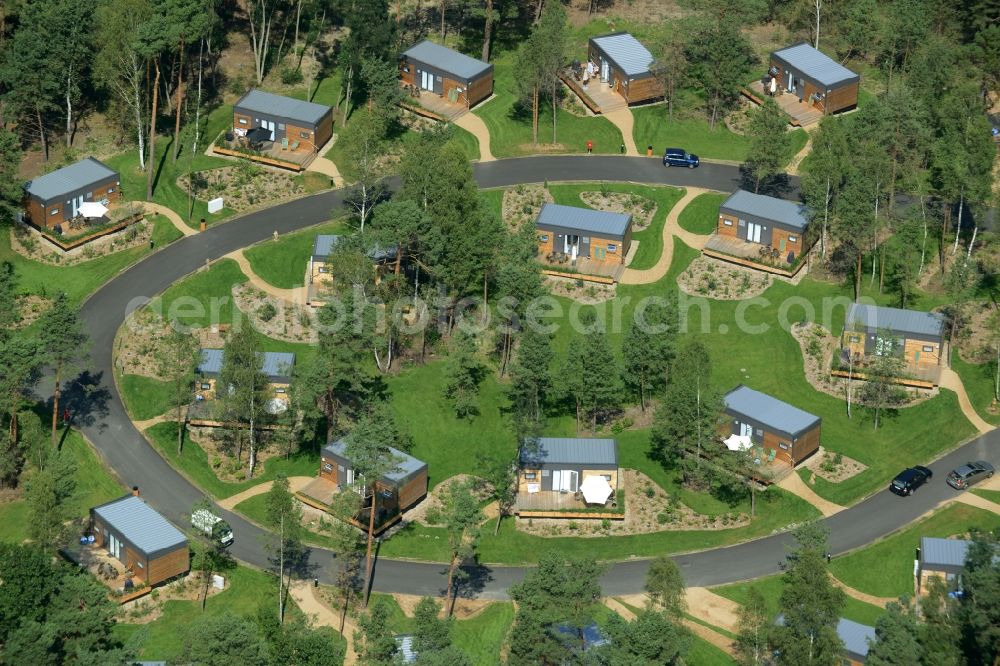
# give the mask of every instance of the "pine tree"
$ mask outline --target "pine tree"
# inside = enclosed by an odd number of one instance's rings
[[[676,466],[688,451],[696,453],[695,464],[700,466],[702,447],[714,439],[716,424],[721,408],[721,398],[711,383],[711,364],[707,349],[697,340],[687,342],[680,347],[671,369],[664,401],[656,410],[650,439],[665,465]]]
[[[511,370],[511,381],[508,393],[513,410],[527,422],[538,423],[542,421],[546,404],[552,389],[553,380],[551,370],[553,355],[550,336],[529,326],[521,336],[519,346]]]
[[[244,442],[248,450],[247,478],[252,478],[256,467],[258,448],[260,444],[262,426],[271,420],[272,416],[265,407],[272,397],[268,379],[263,373],[263,356],[259,350],[255,332],[247,325],[231,332],[224,346],[222,364],[216,386],[222,410],[223,419],[227,427],[237,440],[237,461],[240,461]]]
[[[747,134],[749,139],[748,156],[741,168],[748,185],[752,186],[754,193],[770,190],[774,177],[781,173],[782,168],[791,157],[791,137],[787,130],[787,118],[772,98],[768,97],[760,107],[754,111],[748,127]]]
[[[25,489],[25,499],[28,511],[28,532],[34,542],[47,552],[53,553],[61,546],[69,527],[68,522],[73,516],[72,498],[76,490],[76,470],[69,455],[58,453],[51,457],[45,467],[34,472],[27,482]]]
[[[454,335],[445,371],[446,381],[444,396],[452,401],[456,416],[461,419],[470,418],[479,413],[478,398],[480,385],[484,372],[484,367],[478,358],[475,339],[472,335],[460,329]]]
[[[393,664],[397,649],[396,641],[390,626],[390,608],[387,601],[381,597],[376,600],[367,613],[363,614],[358,620],[359,629],[354,633],[354,640],[355,648],[361,663],[376,666],[388,666]]]
[[[185,408],[190,406],[199,352],[197,339],[175,322],[170,325],[170,329],[161,348],[157,349],[157,360],[160,378],[169,384],[169,405],[175,412],[175,418],[177,425],[177,451],[179,456],[182,450],[186,419]]]
[[[467,573],[460,568],[463,563],[474,558],[479,537],[479,525],[484,519],[470,481],[464,482],[454,482],[449,485],[442,498],[444,527],[447,533],[450,558],[449,562],[446,598],[448,606],[448,617],[452,617],[458,585],[467,577]]]
[[[651,562],[646,578],[644,588],[650,600],[651,608],[665,613],[671,618],[675,620],[682,618],[686,609],[685,594],[685,586],[683,576],[675,561],[667,556],[660,556]]]
[[[633,621],[627,622],[618,614],[612,615],[607,627],[609,642],[595,649],[596,663],[635,666],[667,666],[686,664],[685,656],[691,645],[691,637],[685,629],[677,625],[668,615],[647,609],[640,612]],[[587,657],[591,656],[588,650]]]
[[[265,497],[265,523],[275,532],[276,542],[270,545],[278,570],[278,604],[277,608],[279,623],[284,621],[286,596],[294,573],[302,568],[303,558],[308,559],[308,553],[304,549],[301,539],[303,534],[302,519],[302,506],[291,493],[289,481],[283,473],[278,472]]]
[[[676,293],[671,291],[663,303],[652,302],[640,312],[636,312],[636,319],[626,334],[622,344],[625,367],[625,381],[639,396],[641,410],[645,411],[648,396],[653,390],[665,387],[667,371],[675,353],[675,345],[679,324],[677,320]]]
[[[738,619],[738,632],[736,642],[736,648],[737,658],[741,666],[764,666],[770,663],[771,654],[769,644],[772,631],[772,622],[766,601],[760,591],[755,587],[750,587],[745,601],[740,607]]]
[[[88,341],[88,337],[84,331],[78,316],[78,309],[71,304],[65,293],[60,293],[54,300],[50,308],[41,317],[39,322],[40,338],[39,348],[46,363],[54,369],[54,386],[51,437],[53,448],[57,443],[57,427],[62,384],[65,374],[81,356]]]
[[[909,609],[896,602],[892,602],[886,605],[886,612],[878,618],[875,626],[876,638],[870,645],[866,663],[871,666],[907,666],[920,663],[920,648],[917,637],[918,630],[915,616]]]

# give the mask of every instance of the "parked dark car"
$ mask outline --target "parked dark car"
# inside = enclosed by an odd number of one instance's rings
[[[974,461],[961,466],[950,472],[946,478],[946,482],[952,487],[959,490],[965,489],[984,479],[992,477],[994,472],[993,465],[985,461]]]
[[[690,168],[698,167],[700,163],[699,157],[684,150],[679,148],[666,148],[663,158],[663,165],[668,167],[671,166],[682,166]]]
[[[905,469],[894,478],[889,487],[891,491],[898,495],[905,496],[909,495],[932,478],[933,472],[928,468],[921,466],[916,466]]]

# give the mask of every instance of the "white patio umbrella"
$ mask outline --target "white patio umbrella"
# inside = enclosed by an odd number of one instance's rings
[[[109,210],[106,206],[99,202],[84,202],[77,207],[77,210],[82,216],[88,218],[99,218],[104,216]]]
[[[579,487],[584,499],[587,504],[604,504],[613,492],[613,490],[608,481],[602,476],[593,475],[585,478]]]
[[[723,442],[730,451],[742,451],[751,448],[752,444],[750,436],[732,434]]]

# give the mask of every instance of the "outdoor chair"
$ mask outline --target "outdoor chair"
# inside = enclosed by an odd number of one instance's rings
[[[770,449],[768,455],[768,463],[773,463],[776,457],[776,449]]]
[[[296,140],[291,143],[290,148],[293,151],[297,150],[299,146],[299,142],[300,141]]]
[[[281,142],[282,150],[288,150],[289,148],[289,142],[287,137],[283,137]]]

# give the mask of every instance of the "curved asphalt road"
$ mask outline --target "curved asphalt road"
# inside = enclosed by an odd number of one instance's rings
[[[203,493],[164,460],[130,422],[112,379],[112,352],[116,332],[128,314],[179,279],[223,255],[270,237],[276,229],[281,234],[321,223],[342,203],[342,192],[332,191],[285,203],[211,228],[203,233],[178,240],[116,276],[94,294],[83,304],[81,316],[93,342],[92,364],[94,380],[107,396],[100,413],[81,419],[80,427],[124,484],[140,486],[143,498],[177,524],[184,526],[186,514]],[[665,169],[656,159],[591,156],[513,158],[473,166],[475,177],[483,188],[547,181],[625,181],[699,187],[728,191],[738,187],[739,168],[703,162],[699,170]],[[883,491],[826,521],[831,530],[831,550],[835,554],[864,545],[914,520],[954,492],[942,482],[948,469],[969,459],[987,459],[1000,466],[1000,457],[993,453],[999,436],[997,430],[966,445],[932,465],[936,480],[906,500]],[[691,586],[717,584],[775,573],[791,537],[786,533],[733,546],[675,557]],[[446,585],[444,565],[384,559],[377,561],[374,582],[375,590],[422,595],[441,595]],[[266,533],[238,515],[219,509],[233,527],[237,540],[230,550],[234,556],[257,567],[269,566],[263,544]],[[524,575],[524,568],[499,566],[475,568],[467,592],[489,598],[506,598],[506,589]],[[617,595],[641,592],[648,564],[641,559],[611,564],[601,582],[607,594]],[[310,560],[315,576],[326,582],[331,580],[336,566],[331,552],[314,547]]]

